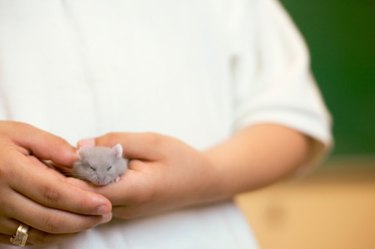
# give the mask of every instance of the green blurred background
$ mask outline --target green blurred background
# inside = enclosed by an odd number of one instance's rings
[[[334,120],[334,127],[335,147],[330,158],[337,158],[343,156],[373,156],[375,151],[375,17],[375,0],[318,0],[312,1],[290,0],[281,0],[303,34],[311,53],[313,72],[320,87]]]

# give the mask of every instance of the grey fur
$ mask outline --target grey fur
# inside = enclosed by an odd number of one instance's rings
[[[119,143],[111,148],[107,147],[84,147],[78,150],[79,155],[79,159],[74,163],[73,170],[73,176],[78,178],[84,180],[88,181],[96,185],[106,185],[113,182],[117,181],[121,175],[123,175],[128,168],[128,161],[122,155],[122,148]]]

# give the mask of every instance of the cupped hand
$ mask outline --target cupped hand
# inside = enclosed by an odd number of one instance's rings
[[[9,244],[9,239],[16,232],[18,225],[23,224],[30,226],[28,244],[37,245],[53,243],[68,236],[110,220],[111,216],[111,204],[108,199],[98,194],[78,188],[69,183],[66,177],[42,163],[42,160],[50,160],[56,165],[67,166],[72,164],[76,158],[75,149],[62,139],[58,137],[29,125],[23,123],[6,121],[0,121],[0,242]]]
[[[112,146],[118,143],[122,144],[124,151],[124,156],[130,160],[129,165],[129,169],[121,178],[119,182],[113,183],[103,187],[96,187],[78,182],[74,179],[70,179],[84,189],[88,189],[101,194],[106,197],[112,202],[113,208],[113,215],[119,218],[130,219],[145,216],[200,203],[215,200],[219,195],[215,187],[219,182],[216,171],[213,166],[203,153],[174,138],[154,133],[110,133],[92,140],[84,140],[80,142],[78,146],[96,145],[97,146]]]

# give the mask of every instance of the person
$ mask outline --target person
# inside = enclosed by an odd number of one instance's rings
[[[52,249],[173,248],[257,248],[256,240],[243,216],[231,199],[236,194],[265,186],[287,176],[309,168],[331,143],[329,115],[311,75],[307,50],[301,37],[284,10],[276,0],[155,1],[109,0],[82,1],[78,0],[40,1],[0,0],[0,164],[0,240],[6,248],[23,244]],[[51,162],[58,167],[71,167],[77,157],[76,149],[80,146],[111,146],[121,142],[130,168],[119,182],[102,187],[96,187],[77,179],[64,176],[44,163]]]

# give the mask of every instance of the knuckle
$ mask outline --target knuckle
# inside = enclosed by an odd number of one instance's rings
[[[49,203],[56,203],[60,201],[61,197],[60,191],[54,186],[48,185],[47,185],[42,188],[42,195],[43,199],[47,201]]]
[[[45,217],[42,224],[45,229],[43,229],[44,232],[53,233],[59,233],[60,231],[59,227],[64,227],[62,224],[62,220],[56,215],[54,215],[50,214]]]

